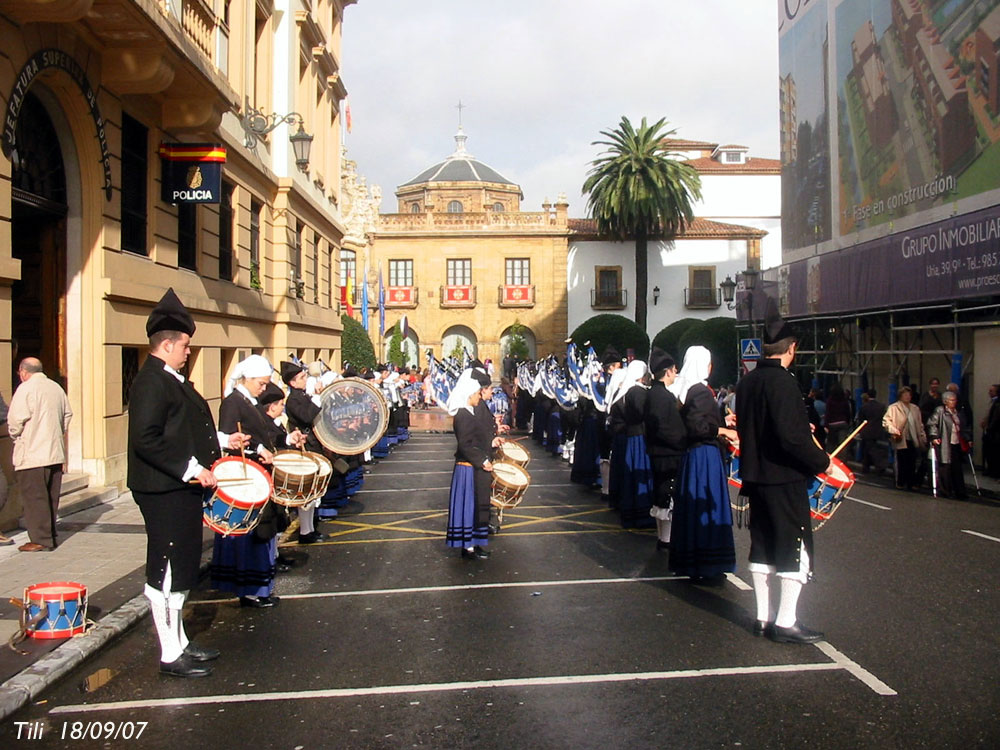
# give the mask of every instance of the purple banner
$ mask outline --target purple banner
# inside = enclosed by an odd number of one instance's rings
[[[764,289],[768,296],[777,296],[782,314],[793,317],[943,301],[1000,294],[1000,205],[989,208],[789,264],[768,272]],[[754,298],[755,317],[761,318],[767,301]],[[746,306],[740,306],[740,319],[746,319]]]

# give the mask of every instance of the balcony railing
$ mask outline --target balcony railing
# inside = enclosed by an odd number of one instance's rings
[[[685,296],[685,306],[689,308],[717,308],[721,306],[721,290],[714,287],[685,288],[684,292]]]
[[[624,309],[627,305],[627,290],[623,289],[591,289],[591,306],[596,309]]]
[[[477,288],[473,285],[451,285],[440,287],[440,306],[443,308],[468,308],[475,307],[477,300]]]
[[[498,287],[498,305],[501,307],[532,307],[535,303],[535,285],[502,285]]]
[[[386,288],[385,297],[385,308],[416,308],[418,303],[419,295],[419,289],[414,286],[390,286]]]

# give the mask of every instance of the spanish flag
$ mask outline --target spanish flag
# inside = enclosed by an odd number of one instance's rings
[[[354,292],[354,285],[353,278],[349,277],[347,280],[346,289],[346,309],[349,316],[353,317],[354,313],[352,302],[353,302]]]

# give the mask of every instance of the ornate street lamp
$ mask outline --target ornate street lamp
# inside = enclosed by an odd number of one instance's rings
[[[298,124],[298,130],[289,137],[295,157],[295,162],[300,171],[305,172],[308,168],[311,145],[314,137],[304,130],[304,120],[301,115],[295,112],[280,116],[276,112],[269,115],[251,106],[247,100],[247,113],[242,121],[245,135],[245,148],[254,149],[262,136],[266,136],[281,124]]]

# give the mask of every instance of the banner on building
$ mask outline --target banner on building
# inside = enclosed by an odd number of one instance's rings
[[[186,144],[163,144],[158,148],[162,166],[161,199],[165,202],[173,204],[186,203],[220,203],[222,166],[226,161],[226,146],[219,144],[202,143]]]

